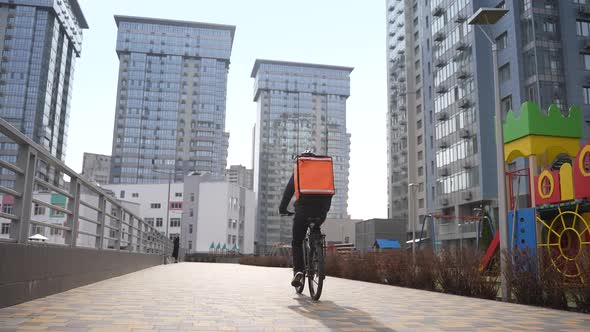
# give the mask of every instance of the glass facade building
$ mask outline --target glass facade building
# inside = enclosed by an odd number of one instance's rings
[[[77,0],[0,0],[0,116],[59,159],[64,160],[65,155],[75,59],[80,56],[82,43],[82,31],[88,26]],[[16,162],[16,145],[0,140],[0,158],[12,162]],[[9,178],[3,176],[3,185],[11,186]]]
[[[293,170],[293,157],[306,150],[310,149],[321,155],[333,156],[334,164],[336,194],[333,198],[329,218],[347,218],[348,183],[350,146],[350,135],[346,130],[346,101],[350,94],[350,74],[354,68],[265,60],[256,60],[251,76],[255,79],[254,88],[254,101],[258,102],[257,123],[255,128],[254,187],[258,197],[257,240],[259,248],[264,250],[276,243],[291,243],[291,218],[281,218],[278,213],[278,207],[285,187]]]
[[[155,183],[167,181],[170,173],[179,182],[189,171],[208,172],[223,178],[225,173],[229,134],[225,132],[227,78],[235,27],[223,25],[133,17],[114,16],[118,27],[117,52],[120,61],[118,90],[113,140],[111,175],[111,183]]]

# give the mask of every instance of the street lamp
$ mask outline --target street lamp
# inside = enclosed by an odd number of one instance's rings
[[[499,223],[501,259],[501,279],[502,297],[503,301],[508,301],[508,287],[505,275],[507,267],[506,258],[503,253],[507,249],[508,239],[506,192],[505,163],[503,137],[502,116],[500,104],[500,91],[498,73],[498,51],[495,39],[491,38],[481,25],[491,25],[497,23],[509,10],[501,8],[481,8],[467,20],[467,24],[478,26],[490,43],[492,47],[494,87],[495,109],[496,148],[497,160],[498,193]]]
[[[416,212],[416,198],[417,186],[419,186],[415,183],[410,183],[409,185],[408,183],[409,192],[411,193],[411,197],[409,197],[410,204],[409,219],[411,223],[412,239],[412,254],[414,258],[415,256],[416,242],[416,227],[415,223],[416,215],[415,210]]]

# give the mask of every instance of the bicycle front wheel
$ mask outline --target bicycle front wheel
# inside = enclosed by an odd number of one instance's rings
[[[323,247],[320,242],[313,245],[311,249],[309,261],[310,265],[310,271],[308,276],[308,280],[310,295],[312,299],[316,301],[320,298],[322,292],[324,277],[325,279],[324,268],[324,260]]]

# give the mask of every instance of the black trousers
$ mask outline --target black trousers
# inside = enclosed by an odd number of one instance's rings
[[[292,246],[293,264],[293,268],[294,272],[303,272],[304,268],[303,246],[303,242],[305,238],[308,226],[308,220],[313,217],[317,218],[321,218],[322,222],[326,219],[326,213],[322,213],[310,215],[297,210],[294,216],[292,230]],[[318,227],[321,225],[315,225]]]

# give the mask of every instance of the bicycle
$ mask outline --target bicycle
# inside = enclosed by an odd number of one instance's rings
[[[300,286],[296,288],[296,292],[300,294],[304,291],[305,285],[305,279],[307,276],[308,282],[308,286],[311,298],[316,301],[320,299],[323,287],[323,282],[325,278],[325,235],[321,233],[320,227],[323,222],[320,218],[309,218],[307,232],[303,244],[304,269],[303,273],[304,275]]]

